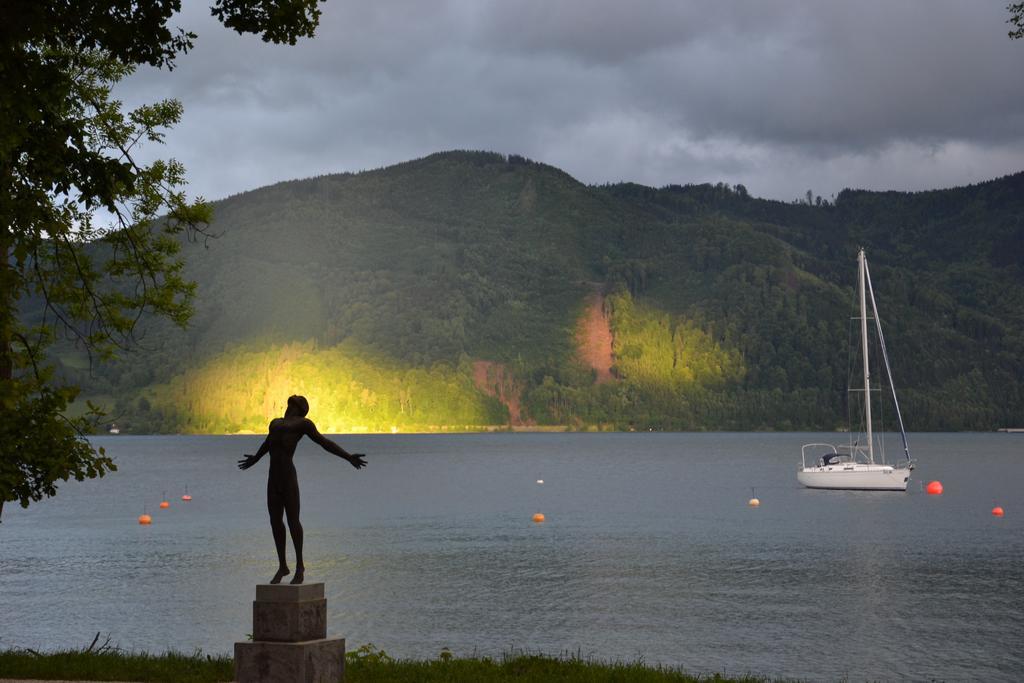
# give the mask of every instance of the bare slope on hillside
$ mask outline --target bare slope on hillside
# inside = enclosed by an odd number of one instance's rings
[[[612,369],[614,360],[613,355],[613,338],[603,294],[595,293],[588,297],[585,311],[580,321],[577,333],[578,353],[585,364],[596,372],[596,383],[606,383],[615,379]]]
[[[473,361],[473,377],[476,387],[488,396],[496,397],[509,411],[509,422],[512,427],[537,424],[533,421],[524,421],[521,408],[521,398],[522,388],[512,375],[504,364],[482,360]]]

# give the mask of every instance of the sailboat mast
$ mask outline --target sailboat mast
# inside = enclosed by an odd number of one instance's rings
[[[858,256],[858,281],[861,327],[864,387],[864,405],[869,462],[873,464],[873,443],[870,395],[870,372],[869,368],[866,305],[866,289],[865,285],[866,267],[864,250],[860,249]]]

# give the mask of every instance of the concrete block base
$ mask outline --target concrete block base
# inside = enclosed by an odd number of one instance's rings
[[[255,600],[253,604],[253,637],[255,641],[278,641],[289,642],[318,640],[326,638],[327,631],[326,599],[321,598],[296,602],[276,602]]]
[[[235,643],[234,657],[235,661],[235,680],[241,683],[337,683],[344,680],[345,638],[326,638],[299,642],[277,642],[259,641]]]

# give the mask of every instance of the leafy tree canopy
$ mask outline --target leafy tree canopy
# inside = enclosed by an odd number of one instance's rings
[[[1011,26],[1011,30],[1007,33],[1011,39],[1017,39],[1024,38],[1024,2],[1010,3],[1007,7],[1010,13],[1010,17],[1007,21]]]
[[[182,277],[178,233],[201,234],[210,214],[206,203],[186,199],[184,168],[172,159],[144,165],[135,160],[139,144],[161,142],[164,129],[180,120],[181,104],[170,99],[127,112],[111,96],[111,87],[139,65],[173,68],[176,56],[189,50],[196,35],[168,24],[180,7],[180,0],[137,2],[130,0],[39,2],[32,0],[2,0],[0,8],[0,119],[5,123],[0,131],[0,513],[4,502],[15,499],[23,505],[55,493],[57,481],[99,476],[115,467],[111,460],[85,442],[86,419],[66,419],[63,414],[77,389],[54,382],[44,356],[45,347],[58,335],[70,336],[90,353],[107,359],[131,344],[137,320],[148,312],[184,325],[191,312],[192,285]],[[265,41],[294,44],[298,38],[312,36],[320,17],[317,0],[215,0],[210,12],[229,29],[261,35]],[[28,324],[20,323],[19,302],[27,296],[39,297],[46,305]]]

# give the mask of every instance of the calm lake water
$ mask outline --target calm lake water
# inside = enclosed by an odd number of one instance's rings
[[[346,449],[368,453],[369,466],[360,472],[305,441],[296,457],[302,489],[308,581],[326,581],[330,633],[347,637],[350,648],[369,642],[402,657],[434,657],[445,646],[460,656],[524,650],[681,665],[692,671],[823,679],[923,678],[1013,680],[1024,679],[1024,434],[918,434],[910,437],[919,464],[907,493],[828,492],[803,489],[794,480],[801,444],[843,435],[731,434],[540,434],[339,436]],[[86,646],[98,630],[126,649],[227,652],[250,631],[254,584],[270,579],[276,563],[265,507],[266,459],[247,473],[236,470],[235,459],[257,447],[261,437],[119,437],[96,438],[117,461],[120,471],[101,480],[65,484],[59,496],[24,510],[8,503],[0,529],[0,648]],[[941,479],[946,494],[928,497],[919,482]],[[150,528],[135,522],[145,507],[154,519]],[[996,502],[1007,510],[1005,519],[990,516]],[[747,507],[753,485],[762,507]],[[173,505],[169,510],[157,509],[165,491]],[[530,522],[535,511],[547,515],[544,525]],[[193,501],[180,502],[187,485]]]

